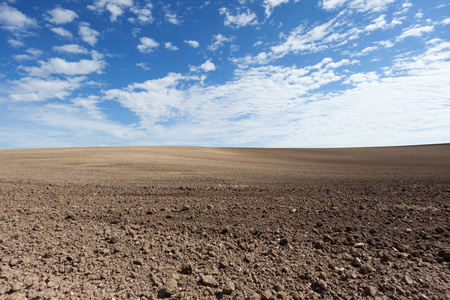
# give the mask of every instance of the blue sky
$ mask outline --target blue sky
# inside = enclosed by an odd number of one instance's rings
[[[33,1],[11,0],[0,2],[0,148],[150,145],[244,146],[259,147],[341,147],[450,143],[450,3],[446,0],[280,0],[192,1],[100,0]]]

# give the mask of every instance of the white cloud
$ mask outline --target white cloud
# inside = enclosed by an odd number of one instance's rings
[[[35,19],[27,17],[27,16],[15,8],[10,6],[4,2],[0,4],[0,26],[4,29],[16,33],[23,32],[29,29],[29,28],[36,27],[37,23]]]
[[[140,8],[136,6],[134,6],[130,9],[135,15],[136,13],[137,18],[130,18],[128,19],[131,23],[132,22],[138,21],[139,23],[144,24],[152,23],[154,20],[152,13],[153,6],[151,3],[147,3],[143,8]]]
[[[237,28],[243,27],[249,25],[257,25],[258,23],[256,14],[247,9],[247,12],[238,13],[235,15],[231,15],[228,9],[224,7],[222,7],[219,11],[221,15],[225,15],[224,25]]]
[[[366,31],[374,31],[378,29],[386,30],[386,29],[394,27],[394,26],[402,24],[402,21],[398,19],[394,18],[391,23],[387,23],[385,19],[386,15],[380,15],[380,16],[373,20],[371,24],[367,25],[365,28]]]
[[[124,12],[124,10],[133,6],[133,0],[95,0],[94,4],[92,5],[88,5],[88,8],[94,11],[101,12],[105,10],[105,9],[111,14],[110,19],[113,22],[117,20],[118,16],[122,15]]]
[[[43,54],[43,53],[41,50],[33,48],[30,48],[26,50],[26,51],[27,54],[14,55],[14,59],[18,61],[33,60],[37,59],[37,58]]]
[[[447,18],[441,21],[441,24],[446,25],[450,24],[450,17]]]
[[[16,48],[20,47],[24,47],[25,46],[24,42],[20,41],[21,40],[12,39],[8,39],[8,43],[13,47]]]
[[[165,48],[172,51],[179,50],[179,48],[175,46],[170,42],[166,42],[164,45]]]
[[[76,44],[65,44],[67,45],[59,46],[54,46],[53,49],[55,51],[64,53],[79,54],[85,54],[89,53],[86,48]]]
[[[180,24],[180,22],[178,18],[177,14],[169,12],[166,12],[166,15],[165,15],[168,22],[172,24],[176,25]]]
[[[63,37],[70,39],[73,37],[72,33],[65,29],[61,27],[54,27],[49,29],[51,30],[51,31],[60,36]]]
[[[190,47],[197,48],[200,46],[199,42],[194,40],[185,40],[184,42],[188,44]]]
[[[192,66],[190,67],[190,71],[192,72],[196,72],[202,70],[205,72],[214,71],[216,70],[216,66],[210,61],[212,60],[207,60],[207,61],[199,66],[196,67]]]
[[[151,38],[147,37],[144,37],[140,38],[140,43],[137,47],[141,53],[148,53],[153,51],[155,48],[159,47],[160,44]]]
[[[373,12],[378,12],[382,11],[386,9],[388,5],[396,1],[397,0],[321,0],[320,4],[324,9],[329,10],[334,10],[343,7],[347,7],[362,12],[372,11]]]
[[[427,25],[429,26],[416,26],[412,28],[408,28],[403,30],[402,34],[396,39],[401,40],[407,37],[419,37],[426,33],[432,32],[434,30],[434,26],[433,26]]]
[[[39,61],[39,67],[26,67],[22,66],[21,68],[28,72],[30,76],[46,76],[50,74],[60,74],[72,76],[77,75],[85,75],[96,72],[97,73],[101,73],[101,70],[105,67],[105,63],[103,60],[99,60],[94,57],[94,60],[89,60],[83,59],[77,62],[69,62],[63,59],[59,58],[51,58],[46,61]]]
[[[261,5],[265,8],[265,12],[266,18],[270,17],[275,7],[281,5],[281,4],[285,4],[289,2],[289,0],[263,0],[263,4]],[[300,0],[295,0],[295,2],[298,2]]]
[[[78,18],[78,16],[74,11],[57,7],[52,10],[48,11],[48,16],[46,16],[46,18],[50,23],[57,24],[64,24],[72,22],[74,19]]]
[[[219,48],[223,46],[224,46],[224,44],[232,41],[234,39],[231,37],[227,37],[222,34],[218,34],[213,36],[213,40],[212,44],[208,46],[208,49],[211,51],[215,51]]]
[[[283,56],[288,53],[313,52],[321,51],[328,48],[328,43],[341,40],[344,40],[353,34],[358,32],[350,31],[339,35],[336,31],[337,27],[343,24],[339,23],[336,18],[325,23],[317,25],[309,30],[305,31],[305,26],[301,25],[293,29],[282,44],[272,47],[271,50],[275,56]]]
[[[347,78],[344,82],[344,84],[354,84],[369,83],[373,81],[377,81],[379,78],[378,74],[375,72],[369,72],[367,73],[359,73],[353,74]]]
[[[136,66],[140,67],[145,71],[147,71],[151,69],[152,68],[148,67],[147,63],[140,62],[142,63],[136,63]]]
[[[14,85],[12,93],[8,96],[13,100],[18,101],[41,101],[54,98],[63,99],[71,95],[72,91],[79,88],[86,77],[80,76],[82,77],[73,77],[65,80],[57,79],[42,79],[31,77],[25,77],[16,81],[12,81],[13,86]]]
[[[221,85],[206,86],[200,79],[172,73],[163,78],[130,85],[125,88],[106,91],[106,98],[117,101],[139,117],[139,125],[147,130],[150,139],[156,143],[174,144],[239,145],[252,144],[278,147],[367,146],[393,145],[444,141],[450,139],[448,116],[450,112],[450,96],[447,92],[450,85],[450,43],[440,43],[436,40],[429,50],[415,58],[408,58],[394,63],[392,76],[383,76],[373,72],[353,73],[339,69],[354,62],[345,60],[335,62],[328,58],[323,59],[320,63],[302,68],[274,66],[266,66],[235,70],[236,78]],[[331,83],[347,82],[341,91],[326,92],[321,88]]]
[[[79,33],[83,41],[84,41],[92,46],[93,46],[97,43],[99,32],[91,28],[89,23],[84,22],[80,24],[79,29]]]

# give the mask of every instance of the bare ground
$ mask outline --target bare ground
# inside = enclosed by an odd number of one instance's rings
[[[252,149],[173,147],[84,148],[56,149],[0,150],[0,299],[253,299],[450,299],[450,145],[347,149]]]

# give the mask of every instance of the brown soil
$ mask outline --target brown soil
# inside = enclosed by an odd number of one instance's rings
[[[256,149],[169,147],[89,148],[13,150],[0,150],[0,299],[154,299],[163,298],[186,299],[344,299],[374,298],[381,299],[450,299],[450,145],[354,149]]]

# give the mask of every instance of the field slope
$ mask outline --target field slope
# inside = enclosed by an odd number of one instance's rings
[[[450,144],[421,146],[335,149],[269,149],[247,148],[156,147],[65,148],[51,149],[0,150],[0,299],[114,299],[136,298],[145,299],[167,298],[184,299],[312,299],[377,297],[381,299],[450,299]]]

